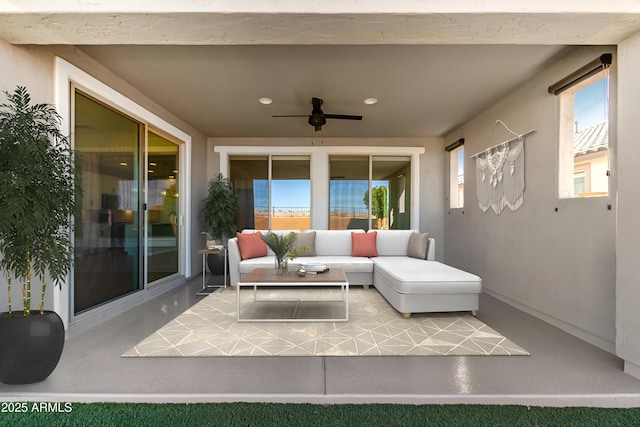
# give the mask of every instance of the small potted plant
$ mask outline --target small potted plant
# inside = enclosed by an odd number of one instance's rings
[[[8,311],[0,314],[0,381],[9,384],[24,384],[42,381],[53,372],[61,356],[65,336],[63,322],[56,312],[44,309],[47,281],[61,286],[70,271],[73,260],[73,249],[71,227],[75,206],[75,191],[80,191],[75,175],[74,159],[69,139],[60,132],[60,117],[53,106],[48,104],[33,104],[25,87],[18,87],[13,93],[4,92],[8,101],[0,107],[0,268],[8,284],[7,304]],[[40,283],[40,302],[37,310],[32,308],[32,282]],[[22,293],[21,309],[14,311],[14,295]]]
[[[207,237],[205,245],[206,249],[210,249],[209,250],[213,249],[217,246],[217,242],[209,232],[204,231],[200,233]]]
[[[208,183],[208,192],[207,196],[203,201],[202,211],[207,230],[201,233],[207,235],[208,240],[219,240],[221,245],[226,246],[225,241],[234,236],[237,229],[237,219],[239,208],[240,197],[236,192],[231,182],[220,173]],[[222,274],[224,267],[224,258],[217,255],[210,254],[207,258],[207,262],[212,273]]]
[[[268,247],[274,252],[276,259],[275,264],[275,268],[281,272],[287,271],[288,266],[288,262],[293,260],[309,249],[308,246],[300,246],[293,248],[291,247],[296,238],[297,234],[296,232],[292,232],[285,234],[277,234],[271,231],[270,231],[261,237]]]

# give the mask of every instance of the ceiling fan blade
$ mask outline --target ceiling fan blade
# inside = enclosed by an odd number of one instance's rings
[[[309,117],[309,114],[304,114],[306,115],[272,115],[272,117]]]
[[[360,116],[355,115],[351,115],[331,114],[325,114],[323,115],[327,118],[336,119],[355,120],[362,120],[363,116],[359,115]]]

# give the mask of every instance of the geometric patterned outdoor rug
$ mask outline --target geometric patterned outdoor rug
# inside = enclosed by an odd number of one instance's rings
[[[529,355],[529,353],[468,313],[416,313],[407,319],[391,307],[374,288],[366,289],[355,287],[349,290],[349,322],[278,323],[236,323],[236,291],[230,289],[209,295],[160,329],[126,352],[122,357],[218,357],[241,356],[436,356],[459,355]],[[293,313],[295,302],[252,303],[249,290],[243,290],[242,313],[248,315],[281,316]],[[296,316],[312,318],[339,315],[340,303],[310,303],[301,303]],[[290,289],[270,289],[262,293],[262,297],[285,298]],[[326,299],[328,291],[335,298],[336,291],[329,289],[297,290],[293,292],[306,292],[305,297],[322,294]]]

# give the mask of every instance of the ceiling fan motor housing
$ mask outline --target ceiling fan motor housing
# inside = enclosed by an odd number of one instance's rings
[[[308,123],[313,126],[314,126],[316,132],[320,130],[322,125],[326,124],[326,119],[322,112],[320,110],[320,113],[314,112],[309,116]]]

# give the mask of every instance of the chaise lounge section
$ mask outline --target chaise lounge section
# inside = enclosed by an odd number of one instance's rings
[[[482,290],[482,281],[478,276],[435,261],[435,241],[425,233],[419,233],[413,230],[370,230],[365,234],[365,230],[311,230],[301,233],[301,238],[310,249],[308,254],[295,259],[294,264],[302,264],[311,261],[324,263],[328,268],[343,268],[350,285],[374,286],[397,311],[408,317],[413,313],[432,312],[470,311],[474,316],[479,307],[479,295]],[[266,256],[242,257],[237,237],[229,240],[230,281],[233,287],[245,275],[259,267],[268,268],[275,266],[275,256],[269,249]],[[253,233],[257,230],[243,230],[243,234]],[[287,233],[294,230],[278,231],[278,233]]]
[[[406,257],[380,257],[372,259],[375,265],[374,270],[373,285],[387,300],[391,305],[405,317],[410,317],[411,313],[430,312],[469,311],[475,316],[478,309],[478,302],[482,287],[482,282],[479,277],[436,261],[421,261]]]

